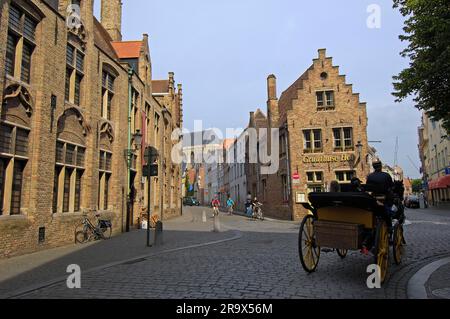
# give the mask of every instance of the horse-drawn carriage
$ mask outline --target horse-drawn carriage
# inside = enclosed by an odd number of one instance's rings
[[[302,205],[309,210],[310,214],[305,217],[301,225],[299,239],[299,250],[301,263],[304,269],[309,273],[315,272],[318,266],[322,248],[334,249],[343,260],[351,250],[360,251],[365,254],[374,256],[374,264],[379,266],[381,283],[385,281],[389,265],[390,246],[393,245],[393,256],[396,264],[400,264],[404,253],[405,242],[403,228],[405,218],[404,209],[401,203],[402,192],[396,192],[396,202],[397,212],[390,213],[386,208],[385,202],[386,196],[378,196],[367,186],[362,186],[364,191],[354,192],[356,191],[333,193],[310,193],[309,202]]]

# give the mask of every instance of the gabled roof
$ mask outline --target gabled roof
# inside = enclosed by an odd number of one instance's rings
[[[128,59],[139,58],[140,56],[141,50],[143,46],[143,41],[124,41],[120,42],[113,42],[111,43],[117,53],[118,57],[121,59]]]
[[[308,80],[308,72],[313,69],[313,65],[301,75],[288,89],[283,92],[280,98],[279,103],[279,109],[280,115],[284,114],[286,111],[292,107],[292,100],[297,99],[298,97],[298,90],[303,89],[303,81]]]
[[[170,86],[169,80],[153,80],[152,83],[152,87],[153,93],[169,93],[169,84]]]
[[[101,24],[95,17],[94,19],[94,42],[98,47],[112,58],[117,59],[118,59],[117,53],[111,44],[112,39],[108,33]]]

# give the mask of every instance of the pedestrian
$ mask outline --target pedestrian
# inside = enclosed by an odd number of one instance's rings
[[[246,213],[249,218],[252,218],[253,214],[253,210],[252,203],[253,202],[252,198],[252,194],[249,192],[247,196],[245,207],[246,209]]]
[[[231,217],[233,214],[235,203],[232,199],[230,195],[228,195],[227,206],[228,212]]]

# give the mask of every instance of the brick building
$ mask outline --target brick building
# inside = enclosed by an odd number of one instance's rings
[[[124,42],[121,35],[121,0],[102,1],[101,23],[93,15],[94,0],[0,0],[0,100],[1,104],[0,143],[0,258],[13,256],[73,243],[75,227],[86,212],[91,218],[98,213],[112,220],[114,235],[137,226],[141,211],[147,206],[146,191],[149,182],[142,176],[143,148],[150,144],[160,151],[160,172],[154,183],[152,203],[153,212],[164,218],[180,215],[181,175],[179,166],[173,164],[167,150],[172,144],[171,133],[182,125],[182,94],[181,85],[177,89],[171,72],[165,88],[159,81],[152,81],[152,69],[147,34],[140,41]],[[67,9],[70,4],[80,5],[80,21],[67,19]],[[136,145],[134,137],[143,134],[143,145]],[[133,209],[127,210],[127,203],[132,193]]]
[[[263,203],[265,212],[279,218],[297,220],[307,214],[301,203],[307,200],[308,193],[315,191],[326,191],[332,181],[336,180],[342,183],[349,183],[354,175],[364,181],[369,172],[367,161],[368,148],[367,129],[368,122],[365,103],[360,102],[359,95],[353,92],[352,85],[346,83],[345,75],[339,75],[339,68],[332,65],[332,58],[326,56],[326,50],[319,50],[319,57],[313,60],[313,64],[277,99],[276,77],[272,74],[268,78],[268,90],[267,117],[260,111],[251,114],[250,127],[259,128],[276,128],[280,130],[279,149],[280,168],[276,174],[262,176],[258,165],[247,165],[248,191],[256,194]]]

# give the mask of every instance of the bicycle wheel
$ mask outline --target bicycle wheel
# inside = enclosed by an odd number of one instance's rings
[[[101,228],[100,230],[102,234],[102,238],[105,240],[109,240],[111,238],[112,234],[112,229],[111,227],[107,227],[105,228]]]
[[[77,231],[75,235],[75,240],[77,244],[83,244],[87,241],[88,237],[86,232],[82,231]]]

